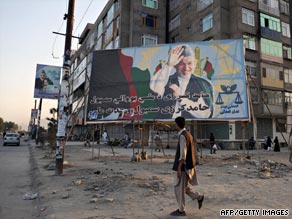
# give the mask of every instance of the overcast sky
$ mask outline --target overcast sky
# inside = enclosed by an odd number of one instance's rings
[[[59,66],[63,65],[62,57],[64,52],[64,47],[65,37],[53,34],[52,31],[65,33],[66,27],[66,23],[63,19],[64,14],[67,13],[68,0],[0,0],[0,102],[0,116],[6,121],[12,121],[19,125],[24,129],[27,129],[29,122],[31,109],[34,108],[35,100],[39,103],[39,99],[33,99],[36,68],[36,64],[42,64]],[[94,23],[107,2],[107,0],[75,0],[74,24],[73,33],[74,36],[80,36],[87,23]],[[41,124],[46,127],[46,122],[45,118],[50,116],[49,109],[53,107],[57,107],[57,100],[53,100],[43,99],[42,119]],[[77,49],[78,45],[77,40],[72,40],[72,49]]]

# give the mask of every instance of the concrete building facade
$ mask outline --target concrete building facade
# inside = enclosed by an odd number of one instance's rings
[[[72,57],[71,76],[72,86],[70,100],[71,110],[73,114],[71,122],[75,124],[75,132],[83,132],[84,126],[84,109],[86,101],[86,95],[90,81],[92,50],[111,49],[169,43],[203,41],[227,39],[236,39],[243,38],[245,49],[245,63],[252,105],[251,109],[253,116],[250,122],[237,122],[233,121],[216,123],[193,121],[192,127],[197,139],[208,139],[209,133],[213,132],[218,140],[231,147],[237,147],[241,144],[244,126],[246,140],[256,134],[256,138],[262,142],[265,136],[276,137],[284,144],[288,138],[292,123],[292,67],[290,14],[288,0],[153,0],[109,0],[94,24],[88,24],[81,35],[80,47]],[[120,132],[124,133],[125,126],[119,127],[113,124],[115,132]],[[151,125],[143,130],[148,137],[151,129]]]

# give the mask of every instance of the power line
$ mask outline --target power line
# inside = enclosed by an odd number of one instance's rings
[[[58,59],[60,58],[54,55],[54,49],[58,35],[56,35],[56,36],[53,43],[52,48],[52,54],[51,54],[53,58]],[[63,26],[65,19],[63,19],[63,21],[59,28],[57,32],[61,32],[60,31]],[[66,10],[64,11],[68,11],[68,0],[66,0]]]
[[[85,16],[93,1],[94,0],[91,0],[87,8],[82,17],[75,30],[74,33],[75,35],[75,33],[79,27]]]
[[[56,34],[52,47],[52,57],[56,59],[59,59],[59,57],[56,57],[54,54],[54,49],[57,37],[59,36],[57,35]],[[64,21],[64,19],[59,29],[58,30],[59,33],[62,27],[63,27]]]

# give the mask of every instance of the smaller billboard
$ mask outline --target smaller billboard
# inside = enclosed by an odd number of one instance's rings
[[[58,99],[59,95],[60,85],[60,81],[61,67],[47,65],[37,64],[36,72],[35,85],[34,94],[34,98],[54,99]]]
[[[37,118],[38,114],[38,109],[31,109],[31,124],[35,125],[34,124],[34,122]]]

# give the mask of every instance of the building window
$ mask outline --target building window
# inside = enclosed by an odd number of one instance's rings
[[[214,39],[214,37],[209,37],[205,39],[202,40],[205,41],[213,41]]]
[[[276,124],[277,122],[276,128],[276,132],[282,132],[286,133],[287,132],[286,127],[287,127],[286,123],[286,119],[278,119],[280,118],[276,119]]]
[[[286,92],[285,93],[285,104],[288,106],[292,106],[292,93]]]
[[[102,36],[98,38],[95,46],[95,50],[100,50],[102,47]]]
[[[288,23],[282,22],[281,21],[282,27],[282,35],[290,38],[290,25]]]
[[[264,90],[263,91],[264,97],[264,101],[266,104],[275,105],[282,105],[283,101],[282,100],[282,95],[281,91]]]
[[[143,46],[157,45],[158,39],[158,37],[154,35],[144,34],[142,34],[142,39],[141,37],[142,45]]]
[[[287,46],[283,46],[283,58],[290,59],[292,59],[292,52],[291,47]]]
[[[103,24],[104,23],[100,22],[97,28],[98,35],[96,36],[99,37],[102,35],[103,31]]]
[[[213,26],[213,15],[212,13],[210,14],[205,17],[200,21],[201,23],[201,32],[205,32],[212,28]]]
[[[115,11],[116,12],[118,12],[120,8],[120,0],[115,0],[114,4],[115,6],[114,5]]]
[[[284,79],[285,83],[288,83],[292,84],[292,69],[284,69]]]
[[[279,16],[280,12],[279,7],[279,0],[259,0],[259,9],[264,11],[268,12],[277,16]]]
[[[250,87],[250,91],[251,97],[253,103],[258,103],[259,101],[259,93],[258,88],[254,87]]]
[[[262,68],[263,78],[266,78],[266,68]]]
[[[268,55],[282,58],[283,57],[283,53],[282,44],[279,42],[274,41],[263,38],[261,38],[261,52],[264,54]]]
[[[113,37],[113,23],[112,21],[105,32],[105,40],[104,38],[105,43],[110,39]]]
[[[155,9],[158,9],[158,0],[142,0],[142,4],[143,6]]]
[[[175,43],[179,41],[180,35],[181,34],[177,34],[171,38],[171,43]]]
[[[206,8],[210,5],[213,4],[213,0],[197,0],[197,11],[200,11]]]
[[[103,19],[102,23],[103,22],[102,28],[103,26],[103,30],[106,28],[108,23],[107,22],[107,14]]]
[[[279,80],[283,80],[282,81],[284,80],[284,75],[283,71],[279,71]]]
[[[180,14],[177,15],[170,21],[169,26],[169,31],[171,31],[175,29],[180,26]]]
[[[243,35],[244,47],[248,49],[255,50],[256,50],[255,36],[247,35]]]
[[[116,22],[116,31],[115,29],[116,35],[119,35],[120,25],[120,16],[117,16],[116,19],[115,24]]]
[[[257,76],[257,71],[256,73],[257,69],[257,65],[255,61],[250,61],[246,60],[245,63],[246,70],[247,72],[251,77],[256,78]]]
[[[146,13],[142,12],[141,17],[142,15],[142,20],[143,26],[153,27],[156,28],[157,26],[157,16],[150,15]]]
[[[110,8],[107,13],[107,22],[109,23],[113,20],[114,14],[114,3]]]
[[[253,26],[255,26],[255,22],[254,11],[249,10],[244,8],[242,8],[242,23],[247,24]]]
[[[281,32],[280,23],[280,19],[272,17],[273,16],[266,15],[261,13],[260,16],[260,23],[261,27],[264,27],[269,29],[272,30],[279,32]]]
[[[116,49],[120,47],[119,44],[119,36],[116,36],[114,43],[114,49]]]
[[[280,13],[284,14],[285,15],[289,15],[289,5],[288,1],[282,0],[280,0]]]
[[[115,49],[114,48],[114,41],[110,41],[109,44],[106,45],[105,50]]]
[[[182,1],[174,0],[170,0],[169,3],[170,10],[169,8],[170,12],[171,11],[179,7],[182,3]]]

